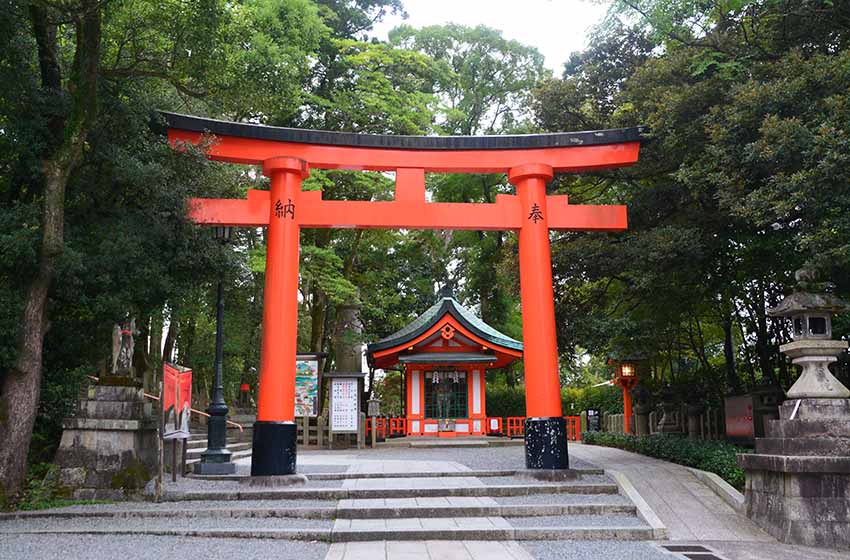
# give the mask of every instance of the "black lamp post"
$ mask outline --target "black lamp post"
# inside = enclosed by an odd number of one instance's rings
[[[223,294],[223,278],[219,277],[217,289],[216,329],[216,350],[214,370],[214,382],[212,398],[207,410],[209,415],[207,425],[207,449],[201,456],[201,461],[195,464],[195,473],[204,475],[219,474],[231,474],[236,472],[236,466],[231,460],[231,452],[227,449],[226,434],[226,424],[228,408],[224,401],[223,390],[223,313],[224,309]],[[223,244],[229,243],[232,233],[232,227],[218,226],[215,229],[215,237]]]

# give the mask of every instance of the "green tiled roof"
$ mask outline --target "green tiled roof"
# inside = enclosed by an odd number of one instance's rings
[[[450,313],[459,322],[472,333],[495,345],[514,350],[523,351],[523,343],[498,331],[485,323],[470,310],[464,307],[455,298],[447,296],[443,297],[421,315],[401,329],[375,343],[367,345],[367,353],[370,357],[373,352],[400,345],[421,335],[435,325],[446,313]]]

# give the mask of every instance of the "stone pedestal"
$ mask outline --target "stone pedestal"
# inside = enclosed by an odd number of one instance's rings
[[[836,398],[803,398],[785,401],[780,408],[780,419],[767,422],[767,437],[756,439],[756,454],[738,454],[738,463],[746,472],[746,514],[766,531],[782,542],[821,547],[850,548],[850,399]]]
[[[148,481],[156,475],[158,462],[158,436],[156,420],[152,415],[151,404],[145,401],[142,389],[124,386],[92,385],[85,389],[85,396],[79,401],[77,417],[64,420],[64,429],[56,460],[60,470],[60,483],[68,489],[71,496],[78,499],[124,499],[140,493]]]
[[[657,430],[659,433],[672,434],[681,434],[682,432],[679,423],[675,420],[674,416],[679,407],[674,402],[665,400],[661,402],[662,413],[662,417],[658,423]]]
[[[685,409],[687,421],[687,433],[689,439],[700,439],[700,419],[702,414],[705,410],[705,406],[701,404],[696,405],[687,405]]]

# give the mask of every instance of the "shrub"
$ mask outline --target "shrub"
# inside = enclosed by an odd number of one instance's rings
[[[648,436],[637,436],[599,432],[584,432],[581,440],[586,444],[614,447],[706,471],[715,473],[737,489],[742,490],[745,482],[744,471],[737,465],[736,454],[750,451],[721,441],[693,440],[677,436],[657,434]]]
[[[494,417],[518,417],[525,416],[525,391],[523,386],[516,386],[512,387],[504,385],[497,385],[491,386],[488,384],[486,391],[486,410],[487,416]]]

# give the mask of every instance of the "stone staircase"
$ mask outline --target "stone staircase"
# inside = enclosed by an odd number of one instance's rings
[[[239,432],[238,430],[228,429],[227,434],[227,444],[228,448],[232,453],[232,460],[234,460],[251,456],[252,445],[251,438],[251,431]],[[207,434],[205,429],[191,429],[191,436],[187,441],[187,466],[200,461],[202,453],[206,450],[207,444]]]
[[[647,523],[647,517],[620,484],[598,469],[583,469],[572,479],[549,481],[533,479],[526,471],[475,471],[464,468],[453,471],[387,472],[309,472],[306,485],[293,487],[259,487],[246,475],[211,476],[204,480],[189,478],[169,485],[164,502],[78,506],[45,512],[22,512],[0,518],[0,532],[29,532],[99,534],[114,533],[233,538],[284,539],[331,542],[440,540],[469,541],[560,540],[649,540],[666,538],[664,529]]]

